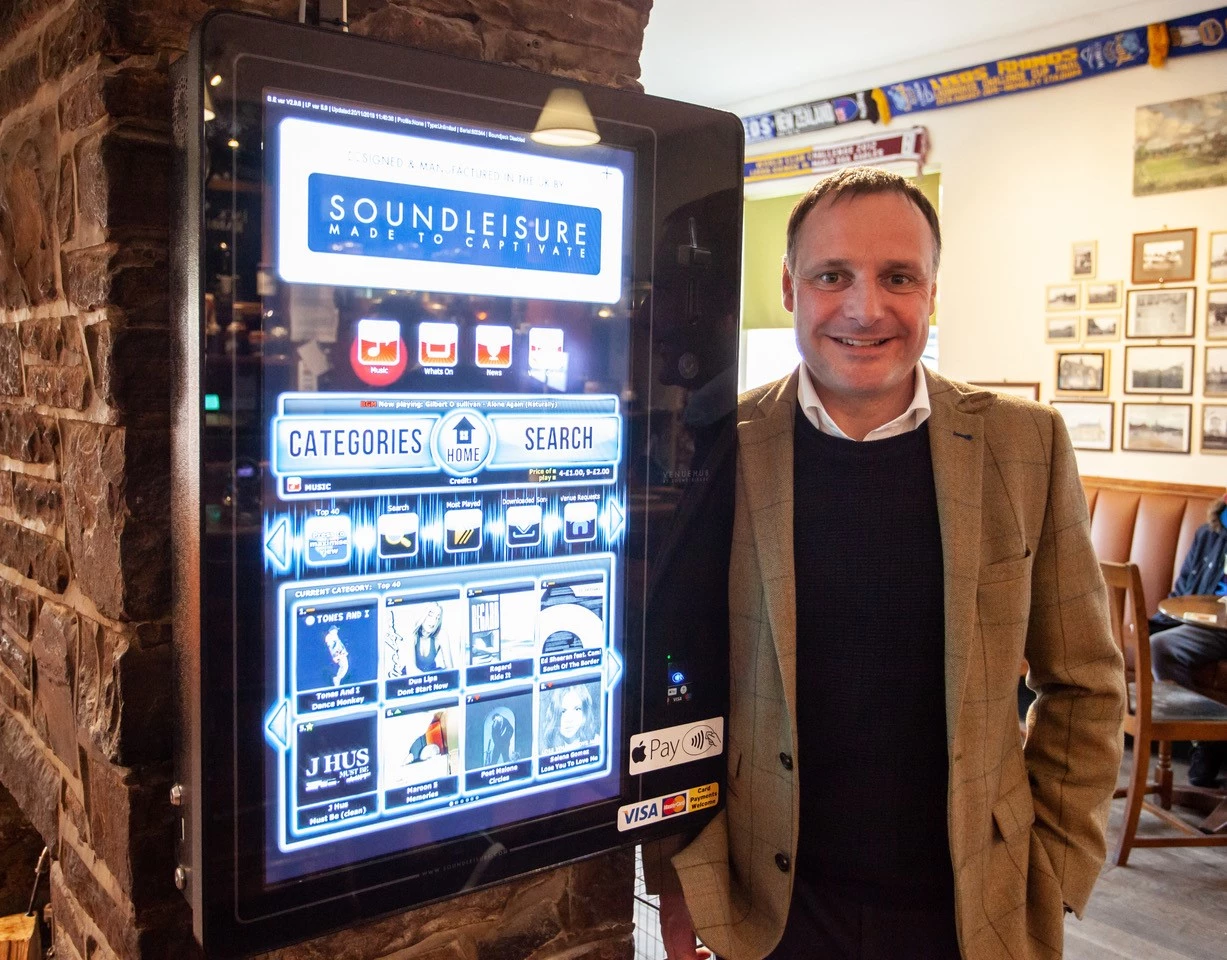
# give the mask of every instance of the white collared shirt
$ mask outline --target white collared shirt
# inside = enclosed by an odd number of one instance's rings
[[[931,409],[922,363],[917,362],[914,374],[915,389],[912,401],[904,412],[887,423],[873,429],[864,437],[864,441],[882,440],[909,432],[917,428],[929,418]],[[819,398],[808,369],[802,361],[799,373],[798,400],[807,419],[822,433],[845,439],[851,439],[830,417]]]

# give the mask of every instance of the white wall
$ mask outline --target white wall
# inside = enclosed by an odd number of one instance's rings
[[[1151,400],[1123,394],[1123,342],[1092,346],[1110,349],[1110,397],[1116,404],[1116,449],[1114,453],[1079,452],[1080,469],[1087,474],[1223,486],[1227,479],[1227,457],[1199,454],[1209,230],[1227,230],[1227,187],[1135,198],[1132,191],[1135,108],[1142,105],[1227,90],[1227,51],[1171,60],[1163,70],[1144,66],[1059,87],[895,119],[891,126],[924,125],[931,135],[928,170],[941,171],[944,257],[938,283],[941,372],[961,380],[1040,381],[1042,400],[1052,399],[1056,345],[1044,343],[1044,285],[1069,280],[1071,242],[1098,240],[1098,280],[1129,280],[1132,232],[1197,226],[1195,395],[1171,400],[1193,402],[1193,453],[1189,456],[1119,452],[1121,400]],[[734,107],[741,115],[926,73],[914,69],[877,77],[858,77],[856,85],[786,93],[769,104],[761,100]],[[752,155],[847,138],[890,129],[864,123],[747,148]],[[1044,45],[1021,37],[1007,51],[995,50],[986,56],[1025,52]],[[976,63],[967,57],[924,65],[932,72]],[[1088,27],[1064,38],[1071,41],[1097,33]],[[807,181],[792,180],[788,186],[803,191]]]

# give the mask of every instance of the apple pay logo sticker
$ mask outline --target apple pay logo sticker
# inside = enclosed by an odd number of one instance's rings
[[[721,754],[724,747],[724,717],[717,717],[712,719],[641,733],[633,736],[630,741],[630,775],[637,775]]]

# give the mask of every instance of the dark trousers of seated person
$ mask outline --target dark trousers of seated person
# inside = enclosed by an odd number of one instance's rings
[[[1197,668],[1209,663],[1227,659],[1227,631],[1182,624],[1151,635],[1151,649],[1152,671],[1156,679],[1173,681],[1188,688],[1194,688],[1193,674]]]
[[[810,882],[798,876],[795,881],[792,902],[783,938],[767,960],[960,960],[954,916],[953,893],[934,902],[904,903],[901,898],[856,896],[849,892],[846,885],[824,882]]]

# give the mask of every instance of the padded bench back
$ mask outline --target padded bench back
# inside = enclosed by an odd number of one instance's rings
[[[1223,495],[1223,489],[1203,486],[1152,483],[1083,476],[1082,482],[1091,518],[1091,537],[1098,559],[1117,562],[1133,561],[1139,565],[1143,585],[1145,606],[1148,616],[1156,614],[1158,602],[1169,594],[1197,528],[1205,522],[1209,506]]]

